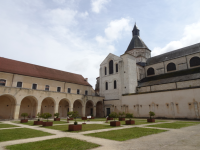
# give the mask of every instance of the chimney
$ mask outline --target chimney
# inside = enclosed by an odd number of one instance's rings
[[[88,82],[88,78],[84,78],[86,79],[84,80]]]

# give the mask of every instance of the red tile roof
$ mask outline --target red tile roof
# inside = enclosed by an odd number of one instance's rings
[[[10,73],[17,74],[34,77],[47,79],[61,81],[65,82],[78,84],[82,85],[91,86],[83,77],[82,75],[72,73],[58,70],[45,67],[31,64],[18,61],[0,57],[0,72],[5,72]]]

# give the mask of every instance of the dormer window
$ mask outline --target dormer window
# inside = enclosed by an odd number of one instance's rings
[[[45,91],[49,91],[49,85],[46,85],[45,87]]]
[[[4,79],[0,79],[0,86],[5,86],[6,84],[6,80]]]
[[[17,87],[22,87],[22,82],[17,82]]]
[[[80,94],[80,90],[78,88],[77,90],[77,94]]]

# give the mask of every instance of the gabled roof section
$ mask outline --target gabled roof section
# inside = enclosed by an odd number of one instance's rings
[[[160,62],[169,60],[174,59],[176,58],[185,56],[191,54],[195,53],[200,52],[200,43],[199,43],[186,47],[176,50],[169,52],[147,59],[147,65],[150,65],[155,64]]]
[[[28,76],[34,77],[47,79],[60,81],[65,82],[78,84],[87,86],[91,86],[83,77],[82,75],[72,73],[58,70],[45,67],[27,63],[22,62],[5,58],[0,57],[0,72],[3,72],[16,74]]]
[[[118,61],[122,60],[120,57],[111,53],[108,54],[108,55],[100,65],[104,65],[104,64],[108,63],[108,60],[111,59],[115,61],[116,60],[120,60]]]

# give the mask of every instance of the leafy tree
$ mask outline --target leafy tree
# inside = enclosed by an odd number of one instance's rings
[[[44,113],[43,115],[42,113],[42,118],[47,119],[47,123],[48,122],[48,118],[49,118],[53,116],[49,113]]]
[[[56,118],[59,118],[59,113],[55,113],[54,116],[56,116]]]
[[[74,125],[77,125],[78,124],[76,120],[76,119],[79,115],[77,111],[73,111],[72,116],[75,120]]]
[[[151,116],[155,116],[155,113],[151,111],[149,112],[150,118],[151,120]]]
[[[122,118],[125,116],[125,112],[119,112],[119,117]]]
[[[26,113],[22,113],[21,116],[24,117],[24,121],[26,116],[27,118],[28,114]]]
[[[117,119],[119,115],[115,112],[113,112],[109,114],[110,119],[111,118],[114,118],[114,122],[116,117]]]
[[[129,118],[130,122],[132,117],[133,119],[133,114],[129,113],[127,113],[126,116],[126,118]]]
[[[42,119],[42,114],[40,114],[39,111],[37,115],[38,120],[39,122],[41,117]]]

